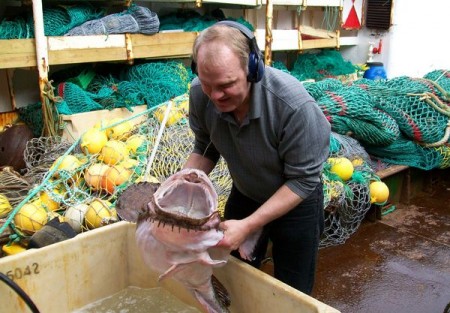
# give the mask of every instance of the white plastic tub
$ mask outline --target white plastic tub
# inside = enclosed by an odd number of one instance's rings
[[[114,294],[130,286],[134,286],[142,288],[163,287],[187,304],[201,309],[196,300],[178,283],[169,279],[159,284],[155,273],[151,272],[143,263],[134,241],[135,225],[127,222],[121,222],[81,234],[74,238],[39,249],[28,251],[0,259],[0,271],[15,281],[29,296],[41,313],[56,313],[71,312],[93,302]],[[282,283],[268,275],[232,257],[225,266],[216,270],[215,274],[227,289],[231,297],[231,312],[237,313],[290,312],[340,312],[335,309]],[[25,302],[6,284],[0,281],[0,312],[7,313],[31,312]]]

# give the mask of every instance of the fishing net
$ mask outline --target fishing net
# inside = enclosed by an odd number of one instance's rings
[[[363,147],[354,139],[350,137],[338,134],[333,132],[330,138],[330,158],[338,158],[343,157],[353,162],[354,171],[349,180],[345,180],[331,171],[331,163],[325,162],[322,178],[324,185],[325,228],[320,243],[320,247],[325,247],[344,243],[359,227],[371,205],[369,187],[371,181],[375,181],[379,179],[372,169],[372,161],[370,157]]]
[[[447,70],[435,70],[424,75],[424,78],[430,80],[439,90],[442,93],[443,97],[442,97],[444,101],[450,101],[450,72]]]
[[[34,37],[33,25],[28,23],[25,18],[19,16],[11,20],[3,19],[0,23],[0,39],[25,39]]]
[[[61,36],[68,32],[71,29],[82,24],[87,21],[101,17],[106,13],[103,10],[95,8],[91,5],[85,4],[78,4],[80,5],[63,6],[63,5],[45,8],[43,9],[44,27],[45,36]]]
[[[133,5],[128,9],[121,13],[111,14],[98,19],[88,21],[79,26],[70,29],[65,35],[69,36],[92,35],[110,34],[133,33],[154,34],[159,31],[159,21],[158,16],[147,8],[139,6]]]
[[[361,88],[353,86],[344,85],[338,82],[330,83],[334,80],[328,79],[327,80],[315,83],[305,83],[305,87],[315,99],[331,124],[333,131],[343,135],[347,134],[352,136],[362,142],[374,145],[387,145],[393,142],[399,136],[400,132],[396,121],[389,115],[375,107],[375,101],[372,94]]]
[[[117,121],[101,121],[96,130],[108,137],[100,151],[95,150],[103,139],[90,133],[89,137],[82,137],[74,143],[69,144],[60,138],[36,138],[28,143],[25,155],[28,172],[23,176],[29,184],[37,187],[31,189],[11,213],[6,224],[12,224],[20,237],[26,238],[42,228],[42,211],[48,219],[58,216],[65,216],[79,232],[106,225],[118,220],[115,204],[119,195],[131,184],[141,181],[156,180],[162,181],[181,169],[193,147],[193,135],[186,121],[188,96],[185,94],[170,101],[166,102],[135,115],[131,118]],[[231,187],[231,179],[222,158],[210,176],[219,195],[219,211],[223,211],[224,205]],[[161,132],[161,125],[170,102],[173,106],[166,119],[166,128]],[[146,116],[143,122],[132,124],[131,119]],[[26,215],[21,209],[26,206]],[[78,220],[73,216],[79,216]],[[18,219],[13,217],[19,215]]]
[[[28,170],[24,176],[25,179],[33,184],[39,185],[55,160],[69,149],[72,143],[59,137],[40,137],[38,138],[34,138],[28,141],[24,153],[24,159]]]
[[[430,170],[436,168],[443,168],[448,167],[449,151],[449,146],[443,146],[435,148],[427,148],[415,143],[402,135],[393,142],[393,143],[387,146],[376,146],[364,145],[365,148],[368,153],[386,163],[401,165],[406,165],[425,170]]]
[[[356,69],[352,63],[343,59],[342,55],[338,51],[329,49],[324,49],[317,53],[311,53],[299,54],[295,62],[291,71],[291,74],[299,80],[304,81],[309,79],[320,80],[341,75],[345,75],[355,73]]]
[[[230,20],[235,21],[242,24],[248,28],[253,31],[254,27],[242,17],[238,18],[229,17],[225,17],[224,13],[220,9],[216,9],[202,15],[196,11],[190,10],[179,10],[176,12],[167,14],[160,16],[160,31],[182,30],[188,32],[199,32],[205,29],[219,21],[224,20]]]
[[[46,36],[81,35],[115,34],[128,33],[134,33],[153,34],[158,32],[159,28],[159,21],[158,16],[147,8],[139,6],[133,4],[126,10],[120,13],[106,15],[106,10],[102,8],[93,6],[85,2],[79,4],[47,6],[43,8],[44,32]],[[0,39],[19,39],[34,38],[34,28],[33,13],[30,11],[25,14],[2,20],[0,24]]]
[[[57,87],[57,95],[62,99],[57,104],[58,113],[69,115],[77,113],[87,112],[104,109],[112,110],[110,109],[125,107],[131,110],[132,106],[147,104],[148,108],[154,106],[187,92],[189,83],[192,77],[182,62],[174,60],[175,61],[157,61],[129,66],[123,65],[114,73],[103,74],[100,70],[97,74],[93,69],[89,70],[82,70],[78,76],[70,78],[65,76],[66,81],[59,83]]]
[[[32,185],[32,183],[23,177],[11,167],[4,167],[0,172],[0,193],[6,196],[12,206],[15,206],[21,202],[26,196]]]
[[[42,112],[42,106],[40,102],[36,102],[38,103],[33,103],[23,107],[18,108],[18,113],[21,120],[29,126],[32,131],[34,136],[38,137],[42,135],[42,131],[44,127],[44,122]]]
[[[439,86],[429,80],[423,79],[416,79],[403,76],[388,80],[375,83],[363,80],[354,83],[363,89],[367,90],[372,94],[377,108],[386,112],[394,118],[399,128],[406,137],[425,145],[442,145],[448,141],[448,133],[450,112],[450,108],[447,102],[445,102],[447,92]]]
[[[318,104],[330,123],[333,131],[339,134],[352,136],[372,154],[381,160],[395,164],[421,168],[448,168],[448,155],[447,151],[450,135],[450,109],[448,85],[448,71],[433,71],[421,78],[399,77],[388,80],[378,80],[360,79],[350,83],[343,83],[337,79],[330,78],[315,82],[305,82],[304,86]]]

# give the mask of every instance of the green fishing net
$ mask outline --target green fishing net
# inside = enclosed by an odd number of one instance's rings
[[[82,4],[48,6],[43,8],[43,12],[44,32],[46,36],[61,36],[68,32],[71,29],[93,19],[101,17],[105,14],[104,10],[96,8],[86,2]],[[0,39],[21,39],[34,38],[34,21],[32,11],[28,10],[25,14],[2,20],[0,24]]]
[[[101,17],[105,14],[104,10],[95,8],[91,5],[87,4],[83,4],[79,5],[74,5],[66,6],[62,5],[45,8],[43,9],[44,27],[45,36],[61,36],[65,34],[73,28],[82,24],[87,21]]]
[[[177,30],[182,30],[188,32],[199,32],[203,30],[221,20],[230,20],[235,21],[244,25],[253,31],[254,27],[242,17],[238,18],[226,17],[223,12],[219,9],[214,10],[208,13],[202,14],[192,10],[181,9],[176,12],[167,14],[160,16],[160,31]]]
[[[366,145],[364,146],[367,152],[373,156],[378,158],[384,162],[389,164],[406,165],[425,170],[430,170],[436,168],[443,168],[448,167],[450,150],[448,146],[443,146],[436,148],[426,148],[403,136],[401,136],[391,144],[387,146],[374,146]]]
[[[304,83],[305,87],[315,99],[330,122],[334,131],[340,134],[350,134],[360,141],[375,145],[387,145],[393,142],[399,136],[400,132],[396,121],[389,115],[375,107],[375,101],[372,96],[372,94],[361,88],[342,84],[337,80],[328,79],[315,83]]]
[[[389,114],[396,122],[402,133],[408,138],[422,144],[446,143],[448,139],[447,129],[449,125],[450,109],[448,104],[445,100],[445,90],[433,83],[428,80],[422,79],[416,79],[403,76],[384,81],[380,80],[375,83],[373,81],[365,80],[357,81],[353,83],[362,89],[367,90],[372,94],[377,108]]]
[[[299,54],[291,70],[292,75],[301,81],[308,80],[308,79],[321,80],[326,78],[355,73],[356,69],[354,65],[351,62],[344,60],[339,51],[328,49],[324,49],[317,53],[309,53]]]
[[[330,139],[330,158],[346,158],[352,162],[354,170],[349,180],[344,180],[337,175],[331,172],[331,162],[325,162],[322,177],[324,185],[325,228],[321,239],[320,246],[325,247],[344,243],[359,227],[367,212],[371,206],[369,186],[371,181],[379,180],[373,169],[375,165],[364,148],[358,141],[351,137],[332,132]]]
[[[104,109],[112,110],[110,109],[125,107],[131,110],[133,106],[146,104],[149,108],[187,92],[189,83],[191,78],[190,74],[182,62],[176,61],[155,61],[131,66],[124,65],[114,73],[109,73],[105,75],[100,72],[96,74],[93,69],[90,71],[82,71],[76,78],[69,78],[65,77],[67,81],[59,83],[57,87],[57,94],[62,100],[56,104],[59,113],[67,115]]]

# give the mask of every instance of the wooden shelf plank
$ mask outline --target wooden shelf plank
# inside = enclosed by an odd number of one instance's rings
[[[383,179],[398,173],[402,171],[406,170],[410,167],[409,166],[401,165],[394,165],[380,171],[376,172],[376,175],[379,176],[380,179]]]
[[[125,61],[129,59],[124,34],[117,34],[119,35],[74,36],[47,37],[49,61],[49,65],[82,63],[108,61]],[[198,34],[195,32],[176,32],[174,33],[160,33],[152,35],[134,34],[131,35],[131,46],[132,52],[134,58],[159,58],[190,57],[193,43]],[[19,39],[17,40],[0,40],[0,68],[32,67],[36,65],[35,48],[34,39]]]
[[[302,49],[305,50],[315,49],[324,48],[328,48],[339,47],[339,38],[334,38],[330,39],[316,39],[302,40]]]
[[[0,40],[0,68],[6,68],[29,67],[36,66],[36,52],[34,39],[12,39],[8,40]]]
[[[320,29],[314,28],[310,26],[300,25],[300,32],[305,35],[313,37],[317,37],[319,39],[325,39],[336,38],[337,36],[336,32],[332,32],[322,29]]]
[[[334,48],[340,46],[340,38],[334,33],[328,33],[327,38],[309,39],[302,39],[302,44],[300,47],[298,38],[299,34],[298,31],[294,29],[295,30],[273,30],[272,33],[273,38],[272,47],[272,51],[304,50],[323,48]],[[258,45],[261,49],[264,47],[265,37],[265,29],[256,29],[255,35]],[[324,35],[323,31],[316,34]],[[333,34],[336,37],[332,37]]]
[[[131,35],[133,53],[135,58],[162,58],[185,57],[191,56],[193,43],[198,34],[195,32],[175,32],[173,33],[167,33],[161,34],[161,33],[149,36],[138,34]]]

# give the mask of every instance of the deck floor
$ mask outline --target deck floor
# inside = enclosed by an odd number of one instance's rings
[[[450,177],[444,174],[430,192],[421,191],[413,197],[408,205],[398,204],[394,211],[373,222],[364,220],[358,230],[344,244],[320,249],[318,268],[315,286],[312,296],[344,313],[442,313],[450,301]]]

